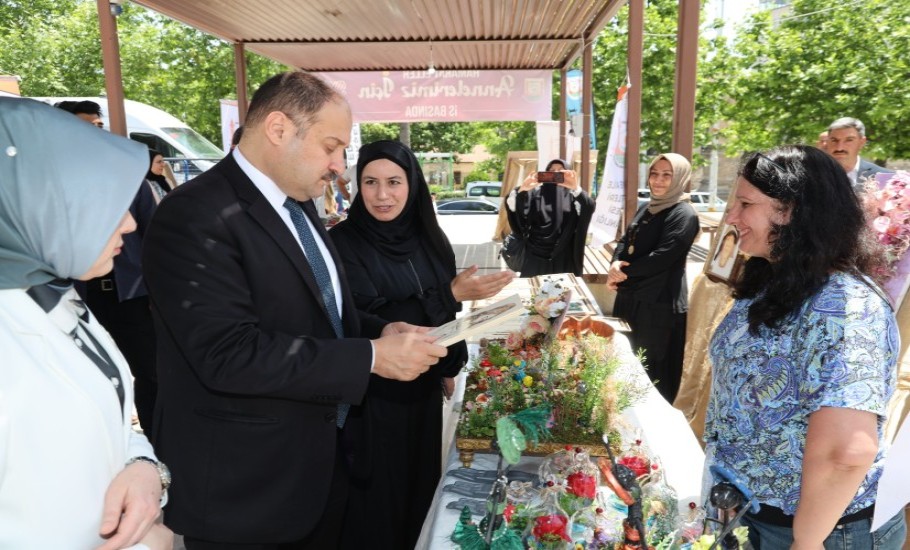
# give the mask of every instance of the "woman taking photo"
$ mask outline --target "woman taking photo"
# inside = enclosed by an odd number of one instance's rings
[[[643,350],[648,374],[661,394],[669,403],[673,403],[680,384],[685,344],[688,293],[685,269],[688,254],[699,230],[698,217],[689,200],[691,166],[686,158],[673,152],[657,156],[649,165],[648,180],[652,200],[639,209],[616,247],[608,276],[608,287],[617,291],[613,315],[626,321],[631,329],[630,340],[633,350]]]
[[[708,463],[720,465],[740,476],[762,505],[758,514],[747,513],[744,519],[753,547],[760,550],[793,549],[901,549],[907,532],[902,511],[874,533],[869,532],[885,448],[882,432],[888,401],[895,387],[895,368],[899,346],[896,322],[889,301],[868,274],[875,272],[883,255],[868,231],[858,200],[843,169],[829,155],[809,146],[786,146],[750,156],[740,171],[735,200],[725,220],[739,230],[741,251],[751,256],[734,285],[734,305],[713,334],[709,350],[713,368],[713,384],[706,420],[705,436]]]
[[[347,218],[329,232],[340,254],[357,307],[392,322],[401,321],[424,326],[437,326],[453,320],[463,301],[482,299],[495,295],[515,276],[509,271],[476,277],[476,265],[457,275],[454,252],[437,221],[429,191],[417,159],[407,146],[395,141],[379,141],[361,147],[357,165],[360,191],[349,209]],[[366,446],[356,458],[355,473],[363,478],[353,482],[345,528],[347,548],[414,548],[441,473],[442,396],[451,397],[455,378],[467,358],[466,345],[462,342],[449,347],[448,355],[413,382],[397,382],[372,375],[362,409]]]
[[[561,183],[542,183],[538,181],[537,172],[532,172],[519,187],[509,194],[506,201],[507,215],[512,233],[524,240],[524,260],[519,271],[522,277],[561,273],[573,273],[578,276],[582,276],[584,251],[588,228],[594,211],[594,201],[579,186],[576,172],[568,169],[564,160],[554,159],[548,163],[546,172],[559,172],[563,178]]]
[[[123,243],[123,236],[136,228],[127,210],[141,184],[148,162],[145,146],[105,132],[65,112],[29,99],[0,98],[0,350],[4,353],[0,370],[0,548],[126,548],[141,542],[140,548],[171,548],[174,536],[158,522],[161,494],[170,482],[165,466],[157,462],[147,439],[130,428],[133,403],[131,376],[124,359],[112,340],[74,292],[73,279],[85,280],[109,273]]]

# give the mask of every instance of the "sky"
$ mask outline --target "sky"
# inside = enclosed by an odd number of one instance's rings
[[[729,38],[733,36],[734,30],[734,25],[743,21],[747,13],[757,7],[759,3],[758,0],[708,0],[705,4],[705,9],[706,19],[718,18],[722,16],[726,22],[724,29],[724,35]]]

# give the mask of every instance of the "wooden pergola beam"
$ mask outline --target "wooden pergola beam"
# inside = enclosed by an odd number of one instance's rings
[[[126,137],[127,133],[124,98],[117,26],[115,17],[111,11],[113,5],[107,0],[96,0],[97,6],[105,82],[107,97],[107,113],[111,132]]]
[[[674,103],[672,135],[672,151],[682,155],[691,160],[694,147],[694,132],[697,60],[698,56],[698,30],[700,0],[680,0],[679,5],[676,73],[675,78]]]
[[[643,55],[644,0],[629,0],[629,10],[627,48],[628,71],[631,88],[627,91],[628,107],[627,128],[625,150],[625,191],[624,220],[632,220],[637,209],[637,191],[639,176],[639,167],[641,132],[642,77]],[[620,227],[620,232],[625,228]]]

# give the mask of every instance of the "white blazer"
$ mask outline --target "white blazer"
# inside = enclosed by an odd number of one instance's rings
[[[146,437],[133,431],[130,420],[133,400],[132,379],[125,360],[109,335],[92,316],[88,326],[119,368],[126,398],[123,412],[112,384],[22,289],[0,290],[0,549],[91,549],[105,542],[98,535],[105,492],[115,476],[132,456],[155,456]]]

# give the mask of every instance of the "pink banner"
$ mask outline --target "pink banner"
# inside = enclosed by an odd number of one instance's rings
[[[346,96],[352,108],[355,122],[430,122],[550,120],[552,116],[552,72],[547,70],[535,71],[492,71],[466,70],[448,71],[440,70],[431,75],[428,71],[360,72],[333,72],[321,73],[332,85]]]

